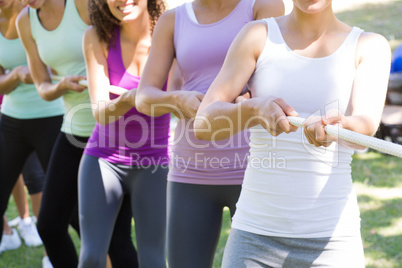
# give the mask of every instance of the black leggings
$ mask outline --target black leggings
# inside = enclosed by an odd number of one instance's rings
[[[34,151],[28,158],[24,165],[22,173],[23,175],[24,181],[30,195],[39,193],[43,191],[44,181],[45,175],[42,167],[36,153]]]
[[[141,168],[134,166],[117,165],[89,155],[84,155],[81,162],[79,176],[79,198],[80,224],[82,232],[80,262],[78,267],[104,268],[106,261],[106,253],[112,233],[113,228],[116,228],[115,221],[121,205],[122,199],[125,194],[130,195],[132,210],[134,217],[139,265],[143,268],[161,268],[166,267],[165,248],[166,222],[166,183],[168,168],[161,166],[153,166],[146,168]]]
[[[48,169],[47,168],[53,146],[59,132],[63,118],[63,116],[59,116],[35,119],[18,119],[7,116],[3,114],[0,123],[0,211],[0,215],[4,215],[7,208],[10,195],[15,184],[19,176],[23,169],[24,164],[31,153],[35,151],[44,170]],[[0,230],[3,230],[3,221],[0,221]],[[2,232],[0,232],[0,240],[2,236]]]
[[[79,164],[83,153],[83,148],[74,145],[70,142],[72,139],[78,141],[82,144],[86,144],[88,137],[82,137],[72,136],[61,132],[59,135],[55,144],[46,178],[37,226],[50,260],[55,268],[62,267],[77,267],[78,263],[78,257],[73,243],[68,231],[69,222],[79,232],[78,222],[73,219],[78,219],[78,200],[77,185]],[[115,267],[119,267],[118,263],[122,258],[127,263],[136,263],[136,253],[130,238],[130,243],[127,243],[127,234],[131,235],[131,209],[129,205],[125,204],[118,218],[119,226],[115,229],[114,236],[118,241],[111,244],[110,256]],[[127,247],[128,252],[120,252],[120,247]],[[119,255],[125,253],[125,259]]]
[[[231,216],[234,216],[235,208],[241,189],[241,185],[204,185],[170,182],[168,182],[167,200],[168,210],[167,247],[169,268],[205,268],[212,267],[215,252],[219,238],[221,229],[223,210],[225,206],[229,207]]]

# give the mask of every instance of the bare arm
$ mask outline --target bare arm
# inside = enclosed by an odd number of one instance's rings
[[[285,8],[284,4],[282,0],[256,0],[253,10],[254,12],[254,18],[255,20],[259,20],[264,18],[275,17],[283,16],[285,12]]]
[[[143,72],[137,92],[136,101],[136,106],[139,111],[150,116],[159,116],[168,113],[173,113],[180,117],[185,117],[189,118],[194,117],[201,101],[203,94],[196,92],[190,92],[179,90],[164,92],[162,89],[169,74],[175,54],[173,42],[174,23],[175,17],[174,10],[165,12],[159,19],[153,34],[152,44],[149,56]]]
[[[31,72],[32,78],[39,93],[44,100],[50,101],[61,97],[67,90],[71,90],[79,92],[82,92],[86,87],[79,84],[79,81],[86,78],[83,76],[67,76],[56,84],[52,83],[47,67],[42,61],[39,55],[36,43],[32,37],[28,10],[26,7],[19,15],[17,19],[17,28],[19,36],[24,46],[26,51],[29,69]]]
[[[84,53],[86,65],[89,87],[89,91],[91,102],[93,105],[93,114],[96,121],[103,125],[116,121],[121,116],[128,112],[132,108],[134,103],[131,99],[135,94],[130,95],[128,90],[124,90],[120,96],[110,101],[109,92],[111,87],[108,75],[107,52],[106,44],[102,43],[98,38],[95,29],[91,27],[87,29],[84,35],[83,42]],[[135,92],[135,89],[130,90]]]
[[[286,115],[297,115],[293,109],[282,100],[273,96],[268,98],[254,98],[233,104],[233,102],[240,93],[250,78],[255,69],[258,58],[265,44],[265,40],[267,35],[267,30],[265,22],[253,22],[246,25],[237,36],[233,42],[229,50],[221,70],[209,89],[200,106],[194,125],[196,138],[210,140],[218,140],[225,139],[243,130],[259,124],[263,125],[271,134],[278,135],[283,132],[295,131],[297,128],[291,126],[286,119]],[[221,131],[226,129],[230,131]]]
[[[10,71],[11,72],[6,73],[5,69],[0,66],[0,94],[4,95],[9,93],[16,89],[20,83],[31,84],[33,83],[29,70],[27,66],[19,66]]]
[[[329,146],[331,142],[336,141],[336,138],[325,134],[324,125],[329,124],[337,124],[346,129],[370,136],[374,135],[380,122],[386,95],[389,77],[391,54],[388,41],[383,37],[377,34],[369,33],[363,33],[359,40],[357,50],[357,69],[352,91],[351,97],[347,111],[345,115],[335,111],[330,111],[326,117],[312,125],[313,122],[306,122],[305,127],[305,133],[310,143],[319,146]],[[345,141],[339,139],[338,143],[346,147],[354,149],[363,149],[364,147]]]

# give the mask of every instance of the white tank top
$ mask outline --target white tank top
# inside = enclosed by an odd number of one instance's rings
[[[353,150],[341,147],[334,143],[328,148],[316,148],[307,142],[300,127],[296,133],[282,134],[275,138],[259,125],[251,129],[250,156],[241,194],[234,217],[232,226],[237,229],[263,235],[300,238],[340,236],[354,236],[360,234],[360,218],[356,195],[353,189],[351,174],[351,163]],[[256,69],[248,84],[253,97],[275,96],[282,98],[298,112],[300,117],[306,118],[312,114],[321,115],[327,109],[335,108],[345,113],[350,97],[356,69],[355,60],[357,42],[363,30],[354,27],[339,48],[329,56],[318,58],[309,58],[297,54],[286,45],[276,20],[272,18],[265,20],[269,29],[265,46],[257,62]]]

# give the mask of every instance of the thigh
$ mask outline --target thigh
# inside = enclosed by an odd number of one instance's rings
[[[134,268],[139,267],[137,253],[132,240],[132,213],[130,196],[126,194],[123,199],[118,216],[117,216],[108,252],[110,257],[113,268],[127,267]]]
[[[31,153],[31,154],[26,161],[22,172],[25,184],[26,184],[28,191],[30,195],[42,192],[44,183],[45,175],[43,169],[35,152]]]
[[[222,266],[223,268],[240,267],[272,267],[291,268],[296,267],[300,268],[321,267],[331,267],[336,268],[340,267],[351,268],[355,267],[358,268],[364,267],[364,256],[360,237],[326,238],[290,238],[266,236],[255,234],[232,228],[225,248]]]
[[[160,167],[140,168],[133,167],[127,179],[127,185],[128,185],[135,224],[137,247],[139,262],[141,267],[166,267],[165,255],[166,219],[166,196],[167,174],[168,170],[167,167],[159,166]]]
[[[232,228],[229,235],[225,248],[222,264],[222,268],[230,268],[234,267],[239,268],[249,268],[260,267],[269,268],[274,267],[278,268],[283,267],[284,261],[289,254],[288,244],[290,244],[291,239],[285,238],[274,238],[255,234]],[[299,267],[298,265],[293,267]]]
[[[97,158],[89,155],[84,155],[82,159],[79,171],[79,204],[81,239],[81,257],[93,254],[97,254],[103,258],[105,262],[115,223],[123,198],[123,192],[119,178],[116,172],[111,169],[106,162],[101,161]]]
[[[46,171],[48,167],[54,144],[60,133],[60,130],[63,119],[63,116],[56,116],[54,117],[50,117],[34,119],[26,120],[23,127],[25,131],[23,131],[25,139],[32,145],[44,170]]]
[[[181,183],[168,182],[168,194],[167,198],[168,212],[167,244],[168,248],[168,257],[169,267],[212,267],[213,259],[219,237],[221,227],[223,204],[218,201],[220,197],[214,195],[214,191],[209,191],[214,186],[208,185],[197,185]]]
[[[84,150],[71,145],[67,138],[66,134],[60,133],[55,144],[47,173],[45,179],[45,185],[43,193],[39,218],[40,223],[49,226],[53,226],[58,228],[65,229],[70,221],[75,210],[76,210],[78,203],[78,198],[77,185],[79,164]],[[88,138],[82,138],[83,142]]]
[[[232,218],[236,210],[236,205],[240,195],[242,185],[218,185],[220,186],[216,186],[218,191],[217,196],[221,196],[223,204],[228,207],[230,211],[231,216]]]
[[[302,244],[297,241],[293,243],[297,245],[299,259],[303,259],[309,249],[309,245],[319,244],[318,248],[319,254],[309,254],[312,258],[306,263],[304,267],[327,267],[338,268],[336,267],[353,268],[365,268],[364,259],[364,254],[362,242],[360,235],[355,237],[338,237],[324,238],[300,240]],[[293,265],[289,265],[286,267],[294,267]]]
[[[0,212],[2,216],[6,209],[11,192],[16,182],[26,160],[33,149],[23,138],[21,135],[21,125],[19,120],[3,115],[0,124],[0,200]]]

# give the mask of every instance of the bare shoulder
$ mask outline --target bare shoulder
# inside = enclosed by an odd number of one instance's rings
[[[20,25],[30,25],[29,15],[28,8],[29,7],[24,7],[20,12],[17,17],[17,19],[16,23]]]
[[[268,31],[266,22],[263,20],[259,20],[257,21],[253,21],[246,24],[239,33],[235,39],[232,45],[239,53],[246,54],[252,53],[253,57],[257,60],[263,50],[266,41],[267,35],[267,31]]]
[[[368,57],[390,57],[391,50],[390,49],[390,45],[387,39],[383,36],[379,34],[370,32],[363,32],[358,41],[357,48],[357,55],[360,59]]]
[[[243,28],[239,34],[240,35],[241,35],[252,42],[254,42],[260,40],[265,40],[267,36],[268,29],[265,20],[256,20],[258,21],[253,21],[246,24]]]
[[[285,9],[285,8],[284,4],[282,0],[256,0],[253,9],[254,15],[254,19],[259,19],[271,17],[278,17],[284,15]]]
[[[163,13],[159,18],[156,25],[158,26],[156,27],[167,29],[174,29],[175,19],[175,9],[171,9]]]
[[[92,26],[90,26],[85,30],[84,35],[85,40],[97,40],[98,38],[97,33],[95,27],[91,25]]]
[[[93,52],[94,51],[102,51],[103,54],[107,55],[107,44],[103,42],[101,42],[98,35],[96,31],[96,28],[92,26],[89,26],[84,33],[83,39],[83,43],[85,50],[88,49]]]

